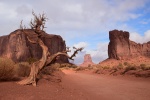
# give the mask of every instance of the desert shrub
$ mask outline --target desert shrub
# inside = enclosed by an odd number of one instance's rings
[[[109,66],[105,66],[101,68],[105,70],[106,69],[110,69],[110,67]]]
[[[123,69],[123,67],[122,63],[119,63],[117,67],[119,69]]]
[[[16,63],[16,67],[15,70],[16,74],[18,77],[22,77],[29,76],[31,68],[30,64],[27,62],[21,62],[17,64]]]
[[[145,64],[140,64],[140,68],[143,70],[150,70],[150,66],[148,66]]]
[[[6,81],[11,80],[13,79],[15,72],[14,73],[15,63],[10,59],[4,58],[0,58],[0,80]]]
[[[79,71],[88,69],[88,67],[82,67],[80,66],[76,68],[75,71]]]
[[[78,66],[73,64],[71,67],[72,68],[77,68]]]
[[[124,71],[121,73],[124,74],[129,71],[132,70],[136,70],[137,69],[136,66],[129,66],[125,67]]]
[[[56,63],[54,64],[53,64],[49,66],[44,67],[40,72],[40,74],[51,75],[53,75],[51,74],[55,71],[58,71],[60,66],[60,64]]]
[[[101,70],[102,66],[100,65],[94,65],[98,70],[100,68]]]
[[[128,62],[124,62],[124,65],[127,66],[129,65]]]
[[[146,67],[146,64],[140,64],[141,67]]]
[[[62,63],[64,64],[60,64],[60,68],[76,68],[78,67],[74,64],[68,63]]]
[[[31,57],[27,59],[26,62],[29,62],[27,63],[31,64],[35,62],[39,60],[38,59]]]
[[[64,63],[60,65],[60,68],[69,67],[70,67],[70,64],[66,63]]]

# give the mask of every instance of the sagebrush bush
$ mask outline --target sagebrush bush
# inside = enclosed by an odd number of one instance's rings
[[[123,63],[119,63],[117,67],[119,69],[123,69],[125,67],[121,64]]]
[[[132,70],[136,70],[137,69],[136,66],[129,66],[125,67],[124,73],[123,71],[122,74],[124,74],[129,71]]]
[[[105,69],[110,69],[110,67],[108,66],[105,66],[101,68]]]
[[[41,71],[40,74],[51,75],[54,71],[58,71],[60,66],[60,64],[56,63],[54,64],[53,64],[49,66],[44,67]]]
[[[30,64],[27,62],[19,62],[21,63],[17,63],[15,68],[15,72],[18,77],[22,77],[29,76],[31,68]]]
[[[128,62],[124,62],[124,65],[127,66],[129,65]]]
[[[76,68],[75,71],[80,71],[85,70],[89,67],[82,67],[80,66]]]
[[[38,61],[38,59],[30,57],[31,58],[29,58],[25,61],[28,62],[30,64],[34,63],[34,62]]]
[[[74,64],[68,63],[62,63],[64,64],[60,64],[60,68],[76,68],[78,67]]]
[[[14,70],[15,66],[15,64],[11,59],[5,58],[0,58],[0,80],[9,81],[7,80],[12,80],[15,74]]]
[[[149,66],[145,64],[140,64],[140,68],[143,70],[150,70],[150,66]]]

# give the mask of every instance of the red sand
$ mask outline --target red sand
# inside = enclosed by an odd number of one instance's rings
[[[60,74],[62,78],[62,82],[52,81],[48,81],[44,79],[42,79],[38,82],[38,86],[36,87],[30,86],[32,85],[26,86],[21,86],[17,84],[14,82],[0,82],[0,100],[149,100],[150,96],[150,79],[148,78],[138,78],[118,76],[112,76],[96,75],[92,73],[88,72],[76,72],[69,70],[64,70],[65,75]]]

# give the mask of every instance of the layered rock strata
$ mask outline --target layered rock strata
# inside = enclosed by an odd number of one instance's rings
[[[42,51],[41,47],[37,44],[30,43],[24,33],[20,30],[16,30],[8,35],[0,37],[0,56],[3,57],[9,58],[16,62],[25,61],[30,58],[40,59],[42,55]],[[66,49],[66,45],[64,40],[63,40],[61,36],[57,35],[48,34],[43,31],[41,35],[41,37],[44,43],[48,48],[50,53],[53,54],[62,51]],[[25,29],[24,31],[27,35],[28,33],[29,38],[35,41],[37,40],[36,33],[31,29]],[[67,63],[69,58],[62,56],[61,55],[57,61],[58,62],[63,63],[63,62]]]
[[[109,59],[115,59],[119,60],[134,58],[140,56],[142,56],[150,58],[150,41],[146,43],[141,44],[130,40],[129,37],[129,32],[123,31],[114,30],[109,32],[109,37],[110,41],[108,47],[108,53]]]

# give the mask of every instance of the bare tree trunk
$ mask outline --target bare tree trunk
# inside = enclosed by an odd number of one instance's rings
[[[49,55],[48,47],[46,46],[45,45],[41,39],[38,39],[38,43],[41,47],[43,52],[42,54],[42,58],[38,61],[34,62],[31,66],[31,69],[29,77],[28,77],[25,79],[19,82],[17,83],[21,85],[33,84],[31,85],[36,86],[36,79],[39,72],[44,66],[47,60],[47,56]]]
[[[45,28],[44,26],[47,19],[45,16],[45,14],[39,15],[39,18],[33,11],[32,13],[34,16],[34,21],[31,20],[30,24],[32,29],[34,30],[37,35],[38,39],[38,41],[34,41],[30,40],[27,34],[24,30],[23,26],[22,25],[22,20],[20,26],[20,27],[27,37],[28,41],[32,43],[37,43],[41,46],[42,50],[43,51],[42,56],[40,60],[35,62],[31,65],[31,69],[30,74],[27,78],[21,81],[17,82],[18,84],[22,85],[33,84],[31,85],[36,86],[36,82],[37,76],[40,70],[45,66],[49,64],[59,55],[63,55],[73,60],[72,58],[76,56],[75,55],[79,52],[77,51],[80,51],[84,48],[78,48],[78,49],[74,47],[74,49],[76,49],[73,54],[74,55],[70,56],[66,53],[71,51],[69,49],[69,48],[66,50],[62,52],[59,52],[50,56],[50,54],[48,50],[48,48],[43,42],[40,37],[41,35],[41,31],[42,33],[43,28]]]

